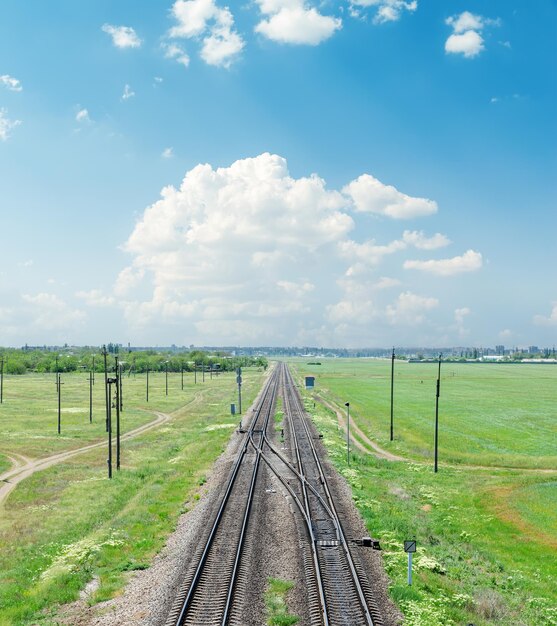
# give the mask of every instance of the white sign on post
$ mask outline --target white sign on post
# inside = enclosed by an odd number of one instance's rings
[[[412,585],[412,555],[416,550],[416,540],[404,540],[404,551],[408,553],[408,585]]]

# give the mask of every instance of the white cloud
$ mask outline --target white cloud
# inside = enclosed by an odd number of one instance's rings
[[[258,0],[260,11],[267,18],[262,20],[255,26],[255,31],[274,41],[290,44],[296,44],[317,45],[331,37],[335,31],[342,27],[341,19],[323,15],[314,8],[307,6],[303,0]]]
[[[304,343],[344,343],[354,341],[373,332],[388,329],[399,322],[409,329],[424,320],[427,312],[437,306],[437,300],[405,291],[392,303],[392,289],[401,283],[396,276],[374,274],[388,257],[414,248],[430,250],[446,245],[449,239],[439,233],[429,236],[420,231],[404,231],[399,238],[383,244],[371,239],[363,242],[353,241],[355,205],[350,195],[329,187],[317,174],[295,178],[289,172],[285,158],[267,153],[217,168],[205,163],[188,171],[179,187],[164,187],[159,201],[145,209],[124,246],[131,258],[128,266],[120,273],[110,294],[93,293],[96,298],[114,297],[131,329],[149,328],[155,319],[170,330],[190,329],[189,341],[196,343]],[[376,223],[364,214],[359,220]]]
[[[464,327],[465,322],[465,318],[471,314],[471,309],[467,307],[464,307],[455,309],[454,314],[455,323],[457,332],[459,337],[462,338],[466,336],[470,332]]]
[[[417,260],[409,260],[405,261],[403,267],[406,269],[415,269],[428,272],[442,276],[451,276],[459,273],[479,270],[482,266],[482,257],[481,253],[469,250],[461,256],[446,259],[421,261]]]
[[[161,84],[163,82],[163,78],[158,76],[155,76],[154,78],[155,84]]]
[[[379,290],[387,289],[395,287],[401,285],[401,281],[398,279],[387,277],[381,277],[373,286],[374,289]]]
[[[26,260],[18,263],[18,266],[21,267],[26,268],[31,267],[34,265],[34,261],[32,259],[28,259]]]
[[[467,58],[472,58],[479,55],[484,49],[484,39],[481,33],[486,26],[496,26],[500,24],[500,20],[487,18],[483,16],[474,14],[468,11],[465,11],[460,14],[450,17],[445,20],[446,24],[452,27],[453,32],[448,38],[445,43],[445,49],[446,53],[461,54]]]
[[[415,12],[418,6],[417,0],[351,0],[351,7],[355,6],[364,8],[371,7],[377,8],[373,21],[380,24],[381,23],[398,21],[401,17],[404,11]]]
[[[163,44],[165,51],[165,58],[175,59],[177,63],[181,64],[185,67],[188,67],[190,63],[190,59],[188,55],[180,45],[173,43],[168,44]]]
[[[173,158],[174,154],[173,149],[172,147],[168,147],[163,150],[162,155],[161,153],[162,158],[168,159]]]
[[[102,31],[110,35],[115,46],[122,49],[129,48],[136,48],[141,46],[142,41],[138,36],[133,28],[126,26],[115,26],[108,24],[104,24],[102,27]]]
[[[84,300],[88,306],[99,307],[109,307],[114,305],[116,301],[114,297],[105,295],[99,290],[94,289],[89,291],[78,291],[75,295],[79,298]]]
[[[127,100],[135,96],[136,95],[134,91],[132,89],[129,84],[126,84],[124,88],[123,95],[122,93],[121,100],[123,101]]]
[[[448,53],[462,54],[467,58],[472,58],[480,54],[480,52],[484,50],[484,38],[477,32],[471,30],[461,34],[453,34],[448,37],[445,44],[445,51]]]
[[[312,291],[315,289],[315,285],[308,281],[292,282],[294,281],[279,280],[276,285],[283,290],[286,294],[292,297],[299,298]]]
[[[484,19],[482,16],[473,14],[468,11],[464,11],[459,15],[453,16],[446,19],[446,24],[452,26],[454,33],[459,34],[472,30],[482,30],[484,23]]]
[[[0,109],[0,141],[6,141],[9,137],[12,130],[22,123],[20,120],[11,120],[7,118],[7,109]]]
[[[535,325],[548,326],[557,326],[557,302],[552,303],[552,309],[549,316],[536,315],[533,320]]]
[[[88,110],[84,108],[78,111],[75,118],[78,123],[87,123],[91,121]]]
[[[23,294],[22,299],[27,305],[27,314],[31,317],[30,327],[41,332],[56,331],[70,331],[74,328],[81,326],[86,318],[85,313],[78,309],[73,309],[64,301],[55,295],[46,293],[40,293],[35,295]]]
[[[8,90],[17,92],[21,92],[23,88],[19,80],[9,75],[5,74],[6,75],[0,75],[0,84],[4,85]]]
[[[436,213],[438,208],[436,202],[424,198],[412,197],[400,192],[393,186],[384,184],[369,174],[364,174],[344,187],[343,192],[353,200],[356,210],[384,215],[396,219],[409,219]]]
[[[163,190],[161,200],[146,210],[127,242],[126,248],[133,256],[133,265],[120,275],[117,287],[132,303],[141,289],[151,291],[148,298],[130,305],[129,310],[135,320],[148,322],[153,316],[177,320],[185,316],[200,323],[207,319],[220,320],[222,328],[241,328],[227,323],[251,320],[254,331],[267,333],[268,340],[292,333],[292,316],[307,316],[309,298],[323,298],[323,287],[318,288],[310,275],[326,275],[335,262],[335,244],[353,228],[353,220],[343,209],[347,202],[339,192],[327,190],[324,180],[315,175],[297,179],[290,177],[285,160],[275,155],[263,154],[255,158],[237,161],[229,167],[214,169],[208,165],[199,165],[187,173],[179,189],[168,187]],[[300,280],[300,268],[306,268],[308,279]],[[295,306],[290,302],[294,295]]]
[[[422,324],[425,320],[425,313],[430,310],[436,308],[439,304],[438,299],[431,297],[426,297],[415,294],[409,291],[400,294],[394,304],[387,306],[386,311],[386,317],[390,324],[413,325]]]
[[[238,57],[245,45],[244,41],[234,28],[234,18],[228,7],[222,8],[217,5],[214,0],[176,0],[172,8],[172,14],[178,23],[168,31],[171,38],[201,39],[201,49],[200,56],[208,64],[228,68]],[[178,55],[173,55],[177,60],[185,64]]]
[[[408,244],[420,249],[429,250],[437,249],[449,245],[451,242],[444,234],[438,233],[429,238],[425,236],[423,231],[411,231],[405,230],[403,234],[403,241]]]

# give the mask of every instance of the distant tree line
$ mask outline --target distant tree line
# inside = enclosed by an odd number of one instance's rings
[[[178,352],[172,351],[140,350],[129,351],[114,344],[107,344],[107,359],[110,370],[114,368],[114,357],[118,355],[125,371],[136,372],[156,371],[187,372],[206,370],[232,371],[239,367],[258,367],[266,369],[269,363],[264,356],[239,356],[222,353],[210,353],[198,350]],[[104,371],[103,348],[74,348],[64,347],[57,350],[26,348],[19,349],[0,348],[0,359],[4,359],[4,373],[11,374],[62,372],[91,371],[100,372]]]

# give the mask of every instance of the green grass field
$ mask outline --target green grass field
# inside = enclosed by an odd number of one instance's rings
[[[151,377],[150,404],[145,403],[145,376],[124,380],[123,431],[153,420],[153,410],[172,413],[172,419],[161,427],[125,442],[122,449],[122,469],[110,482],[106,475],[106,448],[95,449],[33,475],[19,484],[0,509],[0,625],[55,624],[58,605],[76,599],[83,586],[95,576],[101,584],[90,601],[95,602],[113,596],[124,585],[129,572],[146,567],[174,527],[180,513],[195,503],[211,465],[224,448],[238,421],[230,416],[230,405],[237,397],[235,374],[231,373],[194,385],[190,374],[182,393],[180,374],[169,375],[169,397],[164,396],[164,373]],[[7,377],[5,388],[5,403],[0,408],[3,441],[0,450],[39,457],[105,439],[103,406],[104,392],[102,384],[95,385],[96,406],[93,425],[89,424],[87,383],[83,374],[68,375],[62,377],[64,384],[62,406],[72,410],[62,413],[62,436],[56,434],[56,402],[54,381],[52,375]],[[263,372],[244,369],[243,404],[247,408],[260,388]]]
[[[537,365],[462,364],[443,363],[441,372],[440,421],[440,443],[441,457],[444,462],[532,468],[557,468],[557,429],[556,408],[557,366]],[[388,449],[419,459],[432,458],[437,364],[417,364],[395,361],[394,415],[395,419],[395,444],[389,443],[391,360],[360,359],[356,360],[330,359],[321,361],[322,366],[308,365],[302,362],[298,365],[300,373],[317,376],[317,389],[326,393],[340,405],[349,400],[352,412],[363,430]]]
[[[443,363],[440,405],[440,472],[434,475],[432,467],[436,366],[396,362],[395,392],[395,443],[389,442],[390,406],[390,361],[325,359],[319,367],[297,359],[293,364],[298,375],[316,375],[316,392],[305,392],[307,408],[322,433],[333,462],[352,485],[355,500],[372,535],[381,540],[386,567],[391,579],[391,594],[405,614],[405,626],[453,626],[472,623],[476,626],[491,624],[532,626],[557,625],[557,530],[556,526],[557,482],[557,466],[555,444],[557,368],[550,366],[456,365]],[[344,410],[344,402],[350,401],[351,414],[363,431],[387,450],[409,459],[405,462],[388,462],[354,450],[350,468],[346,464],[346,443],[333,412],[314,400],[321,396]],[[403,540],[416,537],[418,544],[412,588],[406,583],[406,556],[402,549]]]

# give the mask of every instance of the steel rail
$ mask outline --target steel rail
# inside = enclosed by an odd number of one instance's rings
[[[337,511],[320,461],[308,426],[304,417],[305,410],[302,405],[301,400],[298,393],[294,391],[295,387],[292,376],[286,367],[286,377],[288,384],[284,388],[290,390],[290,394],[293,398],[299,414],[301,422],[305,431],[314,460],[319,472],[320,481],[324,489],[336,522],[337,531],[339,534],[339,541],[342,547],[347,560],[363,613],[368,626],[374,626],[367,602],[347,543],[340,518]]]
[[[312,516],[306,486],[307,480],[302,480],[302,489],[304,500],[304,507],[306,511],[306,516],[310,521],[308,527],[308,531],[310,535],[312,556],[320,600],[322,621],[324,626],[329,626],[330,622],[325,594],[323,574],[317,550],[317,541],[313,524],[311,522]],[[281,364],[281,369],[283,377],[283,394],[285,410],[293,439],[299,474],[303,474],[303,465],[293,422],[287,391],[287,365]]]
[[[265,424],[267,424],[276,395],[276,389],[278,385],[278,374],[276,370],[269,378],[261,394],[256,411],[236,459],[228,480],[225,492],[223,496],[201,556],[198,562],[187,593],[175,622],[176,626],[182,625],[190,608],[210,551],[220,526],[221,521],[241,467],[252,435],[260,418],[264,407],[268,402],[269,390],[273,391],[271,397],[272,401],[269,407]],[[237,550],[235,561],[234,572],[227,595],[226,613],[229,609],[231,596],[230,590],[234,586],[240,551]],[[253,489],[250,488],[250,501],[246,506],[246,510],[251,508],[251,500],[253,496]],[[242,531],[244,534],[248,523],[244,520]],[[250,486],[255,484],[253,476]],[[243,546],[243,537],[240,538]]]
[[[241,556],[245,540],[254,493],[258,475],[261,458],[261,451],[256,449],[256,459],[254,463],[254,467],[248,495],[246,508],[244,514],[240,536],[236,552],[235,559],[222,620],[221,625],[226,626],[231,605],[236,579],[240,564]],[[277,384],[271,388],[271,396],[267,412],[262,430],[263,437],[268,427],[268,423],[276,401]],[[253,444],[253,428],[248,434],[250,442]]]

